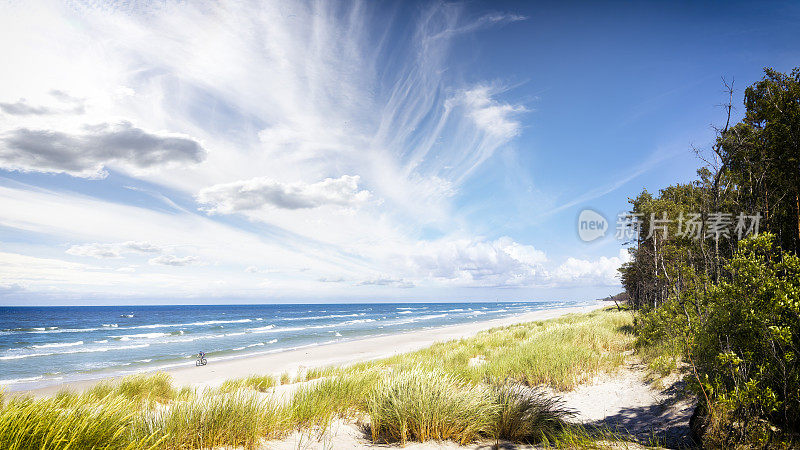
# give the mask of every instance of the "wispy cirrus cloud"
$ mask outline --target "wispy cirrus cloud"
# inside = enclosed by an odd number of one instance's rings
[[[67,174],[75,177],[100,178],[119,169],[136,191],[113,192],[113,179],[90,183],[105,189],[101,197],[93,187],[83,192],[0,186],[1,225],[23,232],[39,232],[58,242],[89,242],[68,248],[67,254],[102,260],[103,267],[63,265],[70,275],[79,270],[98,272],[71,287],[77,291],[125,287],[127,291],[195,294],[224,289],[224,295],[263,296],[266,277],[272,294],[355,295],[411,287],[533,286],[548,282],[548,258],[539,248],[508,238],[478,236],[459,210],[460,195],[478,169],[526,130],[521,122],[528,108],[498,82],[491,83],[455,74],[452,50],[458,40],[474,32],[518,23],[526,18],[513,13],[473,12],[465,4],[435,3],[416,9],[402,26],[377,3],[282,2],[240,2],[117,4],[31,5],[0,16],[0,32],[20,42],[3,55],[14,71],[0,69],[9,81],[0,85],[0,102],[6,106],[0,130],[0,170]],[[47,281],[19,267],[15,279],[41,290]],[[131,192],[146,192],[158,200],[126,205]],[[211,286],[209,272],[228,280],[227,287]],[[127,256],[150,258],[132,272]],[[69,67],[67,75],[52,78],[52,67]],[[52,258],[64,257],[64,247],[56,248]],[[220,216],[242,214],[250,220]],[[34,36],[54,36],[44,43]]]

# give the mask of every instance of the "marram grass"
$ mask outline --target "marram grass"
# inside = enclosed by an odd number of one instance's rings
[[[236,392],[232,394],[196,396],[186,401],[177,402],[168,408],[140,414],[133,426],[133,435],[136,439],[147,436],[158,436],[160,448],[203,448],[232,447],[255,448],[261,439],[281,436],[285,427],[285,414],[276,402],[259,398],[255,393]]]
[[[218,389],[219,392],[224,393],[229,393],[234,392],[240,389],[251,389],[260,392],[266,392],[277,385],[277,381],[276,378],[270,375],[252,375],[245,378],[234,379],[225,381]]]
[[[416,367],[442,371],[471,381],[498,384],[511,380],[531,386],[547,385],[560,390],[570,390],[598,373],[613,370],[624,362],[626,352],[632,349],[634,337],[628,330],[632,321],[630,313],[605,310],[584,314],[570,315],[552,320],[526,323],[483,331],[474,337],[440,343],[424,349],[375,362],[363,363],[354,367],[364,368],[378,366],[391,367],[401,370]],[[486,363],[470,366],[469,360],[481,355]]]
[[[418,368],[391,375],[377,384],[371,393],[368,402],[371,435],[374,442],[399,442],[402,446],[408,441],[453,440],[463,444],[471,442],[481,437],[491,435],[498,410],[491,388],[481,385],[472,385],[445,373]]]

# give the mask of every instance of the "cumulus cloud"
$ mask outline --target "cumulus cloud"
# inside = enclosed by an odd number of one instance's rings
[[[196,197],[197,201],[203,205],[203,210],[212,213],[228,214],[245,211],[257,210],[267,207],[286,209],[307,209],[330,205],[347,207],[356,206],[369,200],[371,196],[370,191],[358,189],[359,176],[345,175],[339,178],[327,178],[322,181],[312,184],[300,183],[283,183],[264,177],[217,185],[201,190]]]
[[[479,85],[471,89],[461,91],[451,99],[451,103],[459,104],[466,109],[466,114],[470,117],[477,127],[494,136],[506,139],[511,139],[519,134],[521,126],[514,116],[527,110],[524,106],[503,103],[493,99],[494,89],[488,86]]]
[[[92,243],[81,245],[74,245],[67,249],[66,253],[76,256],[91,257],[101,259],[121,258],[126,253],[135,253],[150,254],[162,252],[161,248],[148,242],[133,241],[118,243]]]
[[[528,286],[541,282],[547,275],[543,265],[547,260],[545,253],[531,246],[518,243],[508,237],[503,237],[493,241],[477,239],[446,239],[417,245],[415,251],[402,257],[395,263],[400,266],[408,267],[416,277],[435,279],[445,283],[467,286]]]
[[[619,256],[613,257],[601,257],[596,260],[590,260],[574,258],[570,257],[556,269],[553,275],[553,279],[557,283],[568,285],[588,285],[615,286],[620,284],[618,268],[631,259],[626,249],[620,249]]]
[[[17,128],[0,135],[0,168],[11,170],[64,173],[79,177],[92,178],[104,178],[108,173],[103,169],[108,163],[144,169],[172,163],[197,163],[203,161],[206,152],[198,142],[185,136],[150,133],[134,126],[129,122],[123,121],[115,124],[106,123],[84,126],[83,133],[70,133],[48,130]]]
[[[174,255],[163,255],[156,257],[149,260],[149,264],[153,265],[176,266],[185,266],[194,265],[198,263],[198,259],[196,257],[192,256],[179,257]]]

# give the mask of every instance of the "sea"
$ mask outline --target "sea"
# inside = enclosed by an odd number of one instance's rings
[[[567,306],[579,306],[583,303],[548,302],[311,304],[132,306],[6,307],[0,307],[0,386],[7,391],[27,390],[54,384],[194,365],[197,353],[203,350],[210,362],[261,354],[281,352],[306,347],[452,325],[482,321]]]

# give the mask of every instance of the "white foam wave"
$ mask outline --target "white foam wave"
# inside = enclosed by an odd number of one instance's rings
[[[32,348],[54,348],[67,347],[83,345],[84,341],[76,341],[78,342],[60,343],[52,343],[36,345],[33,345]]]
[[[338,314],[318,316],[310,316],[302,317],[286,318],[280,320],[286,321],[309,320],[317,320],[334,318],[356,317],[365,315],[365,313],[361,313],[359,314]]]
[[[429,320],[447,317],[447,314],[440,314],[436,315],[432,315],[422,316],[414,319],[414,321]]]
[[[180,327],[201,326],[225,324],[242,323],[248,323],[254,321],[251,319],[240,319],[236,320],[216,320],[197,322],[186,323],[168,324],[155,324],[143,325],[128,327],[125,329],[152,329],[161,328]]]
[[[41,353],[35,353],[12,355],[0,356],[0,360],[10,360],[23,359],[33,357],[49,356],[79,353],[89,353],[104,352],[120,350],[142,348],[149,347],[149,344],[141,344],[139,345],[117,346],[89,348],[83,348],[69,351]]]
[[[123,341],[128,341],[134,339],[152,339],[162,337],[170,336],[170,333],[153,332],[155,333],[144,333],[124,335],[116,336],[111,336],[114,338]]]

